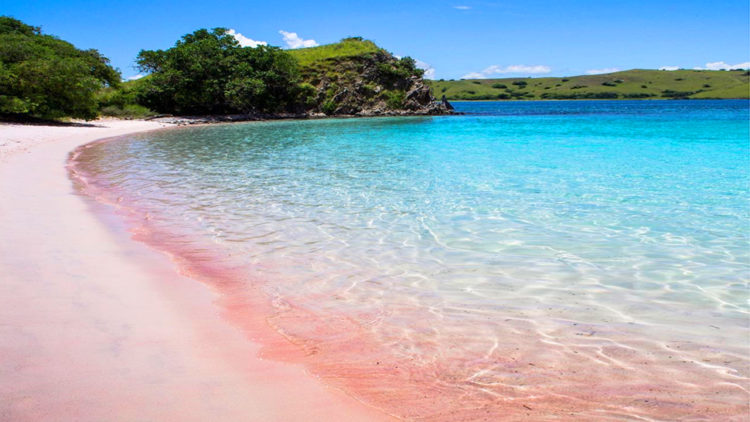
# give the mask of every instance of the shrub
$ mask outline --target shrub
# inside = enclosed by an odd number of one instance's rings
[[[492,88],[501,89],[506,89],[507,87],[507,85],[500,83],[494,83],[496,84],[492,84]]]
[[[473,85],[474,84],[480,85],[482,83],[479,81],[472,81]]]
[[[322,104],[321,109],[326,115],[331,115],[336,112],[335,111],[337,107],[336,103],[331,100],[327,100]]]
[[[604,86],[606,86],[613,87],[618,85],[612,82],[606,81],[601,84]]]
[[[394,63],[384,62],[379,62],[377,65],[378,72],[383,79],[391,83],[408,78],[412,76],[422,77],[425,71],[416,67],[416,61],[410,57],[407,56],[400,59]]]
[[[123,106],[110,105],[102,108],[100,112],[101,115],[126,119],[141,119],[155,115],[155,113],[143,106],[135,104],[128,104]]]
[[[649,87],[646,85],[640,85],[642,86],[640,87],[645,89]]]
[[[569,79],[565,78],[561,79],[561,83],[562,81],[563,83],[569,81]]]
[[[527,82],[525,81],[515,81],[511,84],[521,87],[525,87],[527,84]]]
[[[636,99],[641,98],[647,98],[655,96],[653,95],[655,94],[645,93],[627,93],[623,95],[625,99],[626,98]]]
[[[618,93],[614,92],[590,92],[568,93],[552,93],[546,92],[541,94],[541,98],[546,99],[614,99],[619,98]]]
[[[683,99],[687,98],[692,95],[697,93],[701,91],[681,91],[667,90],[663,90],[662,93],[662,97],[668,98],[679,99]]]
[[[386,97],[386,104],[388,108],[397,110],[403,108],[405,99],[405,95],[404,91],[397,90],[399,91],[385,91]]]
[[[308,109],[313,107],[316,103],[318,93],[316,88],[312,85],[308,83],[302,83],[298,86],[297,91],[298,101],[302,104]]]

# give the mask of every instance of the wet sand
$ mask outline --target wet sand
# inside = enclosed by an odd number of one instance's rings
[[[241,329],[229,322],[216,302],[217,296],[204,285],[177,273],[170,258],[130,239],[123,223],[106,208],[76,193],[64,165],[73,148],[98,139],[167,126],[152,122],[111,120],[94,122],[94,126],[48,126],[0,125],[0,333],[0,420],[27,421],[51,420],[108,421],[158,420],[162,421],[245,420],[281,421],[304,420],[383,420],[389,417],[320,382],[298,365],[265,360],[258,356],[260,345],[250,340]]]

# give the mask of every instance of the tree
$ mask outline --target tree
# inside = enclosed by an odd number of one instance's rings
[[[107,86],[117,86],[120,81],[120,73],[109,65],[109,60],[96,50],[79,50],[69,43],[50,35],[42,34],[40,28],[31,26],[11,17],[0,16],[0,114],[22,115],[40,118],[58,118],[67,116],[88,119],[97,117],[98,105],[95,95],[98,90]]]
[[[219,114],[261,112],[272,113],[291,110],[297,105],[300,90],[297,63],[290,55],[277,47],[261,46],[253,48],[240,46],[236,39],[223,28],[215,28],[211,30],[201,29],[182,37],[172,48],[165,50],[143,50],[139,53],[137,61],[140,70],[152,74],[144,84],[138,99],[142,104],[159,112],[181,114]]]

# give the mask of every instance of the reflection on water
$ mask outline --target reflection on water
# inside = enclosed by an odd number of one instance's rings
[[[261,283],[264,295],[273,307],[268,323],[305,351],[310,370],[366,401],[402,417],[436,419],[525,418],[533,408],[535,418],[605,419],[632,415],[668,419],[706,415],[742,418],[748,398],[748,191],[749,165],[747,101],[586,102],[458,103],[466,116],[269,122],[198,127],[139,135],[86,147],[76,159],[76,168],[88,177],[92,193],[113,199],[147,217],[155,228],[180,237],[180,247],[196,254],[212,249],[212,259]],[[236,306],[231,312],[253,312]]]

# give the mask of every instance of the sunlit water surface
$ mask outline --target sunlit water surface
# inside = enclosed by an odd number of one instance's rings
[[[182,251],[211,251],[215,263],[245,274],[270,305],[267,323],[303,350],[309,370],[365,401],[402,417],[452,420],[537,417],[599,420],[632,416],[660,419],[699,417],[744,418],[748,399],[749,168],[748,101],[457,102],[464,116],[279,121],[197,127],[135,135],[82,148],[73,163],[94,196],[120,204],[162,232],[179,237]]]

